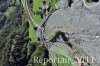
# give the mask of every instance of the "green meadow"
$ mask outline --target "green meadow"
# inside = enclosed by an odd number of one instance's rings
[[[36,14],[34,15],[33,16],[35,22],[39,25],[43,24],[42,23],[42,20],[40,16],[41,10],[40,11],[39,7],[42,7],[43,3],[42,4],[42,0],[33,0],[33,4],[34,2],[33,6],[33,10],[34,10]],[[32,40],[33,42],[36,41],[37,35],[36,37],[36,33],[33,28],[31,24],[30,25],[29,32],[29,36]],[[55,9],[56,10],[55,4],[56,4],[58,0],[52,0],[51,3],[52,1],[51,6],[50,12],[51,11],[52,13]]]

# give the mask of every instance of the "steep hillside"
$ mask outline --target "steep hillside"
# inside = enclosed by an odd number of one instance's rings
[[[25,18],[25,15],[24,10],[20,1],[19,2],[15,0],[1,0],[0,3],[0,66],[25,66],[29,65],[32,66],[34,65],[34,66],[41,65],[43,63],[39,64],[34,64],[36,65],[33,64],[34,61],[33,60],[34,56],[37,56],[41,58],[48,57],[48,53],[45,47],[43,45],[42,46],[40,42],[31,42],[31,39],[29,37],[29,22],[26,20],[22,18]]]
[[[45,0],[19,0],[0,0],[0,66],[100,66],[100,57],[99,59],[100,53],[100,49],[99,51],[100,45],[100,1],[94,0]],[[46,11],[44,11],[45,9],[46,7]]]

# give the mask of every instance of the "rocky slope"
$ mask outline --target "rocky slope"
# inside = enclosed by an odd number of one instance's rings
[[[46,24],[46,35],[49,40],[51,36],[52,37],[55,33],[55,32],[60,31],[64,32],[67,36],[69,33],[69,41],[74,45],[78,46],[78,47],[83,49],[85,53],[89,55],[89,56],[94,58],[95,65],[93,66],[99,66],[100,62],[100,57],[99,59],[100,53],[100,48],[99,50],[100,46],[100,12],[99,14],[100,10],[100,2],[87,3],[83,0],[73,0],[73,2],[70,2],[67,0],[60,0],[60,1],[57,5],[58,10],[57,10],[51,15]],[[70,7],[69,4],[70,3]]]

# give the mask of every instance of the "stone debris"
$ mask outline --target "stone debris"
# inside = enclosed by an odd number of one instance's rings
[[[100,54],[100,2],[88,4],[83,1],[85,0],[73,0],[73,2],[71,6],[72,7],[68,7],[68,0],[59,0],[61,1],[57,4],[58,10],[55,11],[50,17],[47,22],[46,27],[47,36],[46,34],[47,38],[48,37],[53,33],[54,33],[59,30],[63,32],[66,32],[70,34],[74,34],[70,37],[70,41],[72,44],[76,44],[79,47],[83,49],[89,56],[93,56],[94,58],[94,62],[95,60],[96,64],[100,64],[100,56],[99,58]]]

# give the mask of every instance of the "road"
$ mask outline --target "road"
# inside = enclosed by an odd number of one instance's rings
[[[44,34],[44,30],[46,21],[47,20],[48,20],[49,16],[49,14],[46,18],[46,20],[44,20],[43,24],[42,25],[42,26],[37,25],[33,18],[32,19],[32,14],[30,13],[30,9],[29,5],[31,4],[28,4],[28,0],[25,0],[26,4],[25,2],[26,6],[26,8],[23,8],[27,10],[24,11],[27,11],[25,12],[29,14],[26,16],[28,16],[30,20],[32,25],[33,25],[33,28],[37,27],[36,33],[37,31],[37,36],[40,40],[41,43],[45,45],[46,49],[51,53],[53,51],[50,51],[50,47],[54,44],[53,43],[46,39]],[[48,55],[52,58],[55,58],[51,55],[53,54]],[[59,64],[55,63],[54,62],[55,66],[59,66],[57,65]],[[22,0],[21,1],[22,3]],[[23,5],[23,7],[24,7],[24,6]]]
[[[44,44],[47,49],[50,53],[49,57],[50,56],[52,58],[54,58],[52,54],[51,55],[52,51],[51,52],[50,48],[53,44],[53,43],[46,39],[45,34],[44,36],[45,23],[47,19],[48,21],[49,16],[50,15],[46,16],[46,18],[43,23],[42,26],[37,25],[33,19],[31,15],[29,9],[30,11],[29,7],[30,8],[28,4],[28,0],[26,0],[27,9],[32,22],[32,25],[35,25],[37,28],[36,33],[37,31],[37,36],[40,40],[41,43]],[[58,64],[56,63],[53,64],[56,66],[58,66]],[[33,26],[33,28],[34,28],[34,27]]]
[[[37,36],[40,40],[41,43],[44,44],[47,49],[48,49],[52,46],[50,45],[53,45],[53,43],[46,39],[44,34],[44,30],[45,26],[42,25],[44,25],[46,20],[48,19],[49,15],[45,17],[47,18],[45,19],[43,24],[41,25],[43,26],[39,26],[38,23],[37,25],[32,16],[34,15],[32,15],[30,9],[31,11],[30,2],[29,4],[28,0],[25,0],[25,5],[22,7],[26,7],[24,8],[26,12],[28,17],[29,17],[29,20],[33,27],[33,28],[37,28],[37,30],[35,30],[37,34]],[[22,3],[22,0],[21,1]]]

